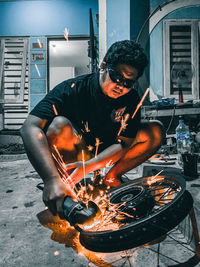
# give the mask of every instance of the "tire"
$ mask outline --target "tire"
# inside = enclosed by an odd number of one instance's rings
[[[80,242],[84,247],[92,251],[99,252],[116,252],[134,248],[143,245],[161,237],[171,230],[176,226],[186,217],[193,206],[193,200],[191,194],[185,190],[185,181],[182,177],[162,176],[158,176],[155,183],[148,185],[148,181],[152,181],[153,177],[146,177],[137,179],[127,184],[120,185],[119,187],[115,188],[110,191],[110,198],[125,191],[130,192],[130,188],[135,186],[143,186],[145,190],[149,190],[152,195],[159,186],[163,188],[173,188],[173,198],[167,199],[168,203],[164,204],[162,203],[161,207],[156,209],[154,208],[146,214],[135,220],[121,227],[117,230],[99,231],[81,231],[79,236]],[[139,197],[141,198],[141,193]]]

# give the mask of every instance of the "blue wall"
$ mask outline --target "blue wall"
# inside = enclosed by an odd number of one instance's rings
[[[155,27],[152,32],[150,36],[150,84],[155,93],[161,95],[162,97],[164,93],[163,87],[164,89],[163,80],[164,82],[163,75],[163,23],[161,20]],[[176,10],[164,17],[164,19],[200,19],[200,8],[199,6],[197,7],[187,7],[179,9]]]
[[[150,0],[151,5],[150,6],[150,10],[151,14],[159,5],[161,6],[167,2],[170,2],[167,0]]]
[[[95,21],[95,16],[98,12],[98,0],[48,0],[44,1],[18,1],[0,2],[0,36],[31,36],[54,35],[63,35],[65,27],[69,29],[69,35],[89,34],[89,8],[93,8],[92,9],[94,23]],[[94,24],[96,34],[97,32],[97,27],[95,22]]]
[[[116,41],[118,41],[126,39],[130,39],[130,0],[107,0],[107,5],[106,9],[107,13],[106,15],[107,21],[107,47],[111,47],[109,46]]]

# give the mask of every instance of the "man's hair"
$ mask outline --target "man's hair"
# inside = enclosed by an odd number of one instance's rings
[[[119,41],[112,44],[111,46],[108,50],[103,60],[106,64],[108,66],[114,68],[119,64],[124,64],[129,65],[137,69],[138,73],[138,79],[143,73],[144,69],[148,63],[148,60],[146,55],[145,54],[143,49],[139,44],[132,40],[122,40],[124,41]]]

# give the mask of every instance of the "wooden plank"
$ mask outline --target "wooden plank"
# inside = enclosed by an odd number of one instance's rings
[[[11,102],[16,101],[14,102],[18,101],[19,96],[20,94],[19,95],[19,91],[18,89],[18,93],[14,94],[16,95],[10,94],[5,94],[4,97],[4,101],[6,102],[13,101]],[[29,98],[28,94],[24,95],[24,100],[28,100]]]
[[[14,54],[23,52],[23,46],[19,47],[5,47],[5,53],[13,53]]]
[[[15,105],[12,104],[14,103],[7,103],[4,105],[4,109],[13,109],[11,110],[15,109],[19,109],[18,108],[20,109],[23,108],[28,109],[28,101],[25,100],[24,103],[15,103]]]
[[[176,31],[178,32],[172,31],[170,34],[170,36],[174,36],[172,37],[179,36],[191,36],[191,32],[189,31],[184,32],[180,32]]]
[[[5,77],[4,80],[5,86],[7,82],[8,83],[16,83],[14,82],[20,83],[21,81],[20,77]],[[28,82],[29,80],[27,76],[25,79],[25,82]]]
[[[12,95],[16,94],[16,91],[20,89],[20,87],[16,87],[15,89],[14,87],[12,88],[4,89],[5,95]],[[29,91],[28,93],[28,89],[25,90],[25,95],[28,95]]]
[[[5,63],[14,65],[22,65],[22,60],[20,59],[5,59]],[[8,62],[9,63],[7,63],[7,62]]]
[[[171,39],[171,43],[183,43],[181,44],[189,43],[190,45],[191,41],[191,38],[189,39],[190,38],[186,39],[179,38],[181,39]]]
[[[9,71],[5,70],[4,73],[4,77],[16,77],[20,76],[21,77],[22,70],[17,71],[19,70],[13,70],[15,71],[11,70]]]
[[[14,37],[8,38],[10,37],[6,38],[5,39],[6,43],[21,43],[19,42],[23,43],[24,42],[24,38],[22,37],[23,38],[19,37],[15,38]]]
[[[185,50],[186,49],[191,50],[191,43],[189,44],[183,44],[185,45],[179,44],[172,44],[172,45],[171,49],[175,50],[176,49]]]
[[[25,119],[26,118],[20,119],[19,119],[13,118],[15,119],[5,119],[4,121],[5,125],[22,125],[24,123]]]
[[[24,113],[5,113],[5,114],[4,118],[7,119],[26,119],[27,115],[27,111],[26,113],[22,112]]]
[[[3,129],[8,130],[19,130],[22,126],[22,124],[18,125],[4,125],[5,128]]]
[[[172,56],[181,56],[179,57],[183,56],[186,56],[191,57],[191,51],[176,51],[178,52],[172,51],[171,55],[172,53]]]
[[[23,58],[21,54],[12,54],[6,53],[5,55],[5,59],[16,59],[23,60]]]
[[[18,47],[19,48],[24,46],[24,42],[13,43],[7,42],[5,44],[6,49],[7,48],[13,48]]]

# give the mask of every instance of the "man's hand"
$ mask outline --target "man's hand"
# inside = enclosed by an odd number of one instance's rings
[[[104,178],[104,184],[108,186],[113,187],[120,185],[122,183],[120,179],[111,173],[108,173]]]
[[[65,196],[69,196],[74,200],[76,200],[75,194],[73,192],[70,186],[65,183],[60,179],[53,179],[44,183],[43,200],[46,206],[48,206],[48,207],[50,211],[54,216],[57,214],[61,217],[59,218],[64,218],[63,213],[63,203]]]

